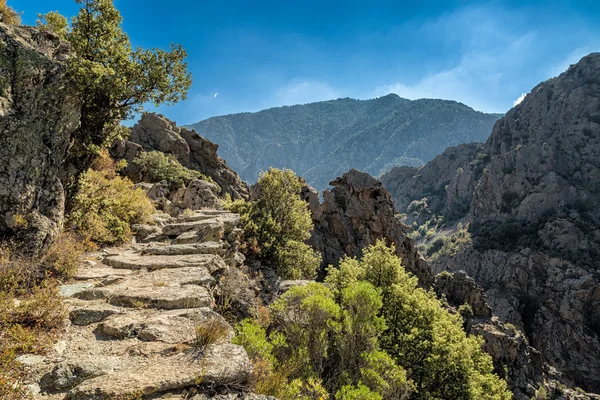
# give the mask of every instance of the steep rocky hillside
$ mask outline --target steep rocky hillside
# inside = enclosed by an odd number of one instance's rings
[[[242,178],[249,182],[255,182],[260,171],[267,170],[270,166],[291,168],[319,190],[327,187],[328,182],[353,167],[377,176],[395,165],[421,165],[436,156],[449,146],[485,140],[499,115],[480,113],[458,102],[426,99],[411,101],[391,94],[380,98],[363,101],[348,98],[302,105],[269,109],[256,113],[245,113],[214,117],[191,125],[199,134],[220,145],[221,154],[235,170],[239,171]]]
[[[600,253],[600,103],[600,54],[594,52],[558,77],[542,83],[533,89],[523,102],[498,121],[485,145],[451,148],[421,169],[397,168],[382,178],[400,209],[418,225],[424,224],[433,233],[435,224],[452,237],[451,222],[461,219],[461,226],[468,226],[469,238],[449,251],[446,245],[456,245],[456,238],[440,240],[429,254],[438,253],[432,264],[435,270],[464,270],[483,286],[495,313],[524,331],[532,345],[541,352],[543,359],[563,374],[564,378],[589,391],[600,392],[600,273],[598,265]]]

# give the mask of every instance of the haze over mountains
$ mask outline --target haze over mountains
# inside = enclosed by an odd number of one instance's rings
[[[241,178],[251,183],[255,182],[260,172],[272,167],[290,168],[320,190],[326,188],[330,181],[351,168],[359,169],[374,175],[379,175],[397,165],[420,166],[444,151],[448,147],[471,142],[482,142],[486,140],[500,114],[486,114],[454,101],[423,99],[411,101],[392,94],[369,100],[358,100],[347,98],[301,105],[274,108],[254,113],[244,113],[213,117],[191,125],[198,133],[219,145],[219,153],[233,169],[239,171]]]

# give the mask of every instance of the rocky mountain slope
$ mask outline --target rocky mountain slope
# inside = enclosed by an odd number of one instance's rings
[[[411,101],[392,94],[383,97],[364,101],[348,98],[302,105],[269,109],[256,113],[245,113],[214,117],[191,125],[199,134],[220,145],[221,154],[235,170],[239,171],[242,178],[250,183],[256,181],[258,174],[272,166],[290,168],[303,177],[313,186],[320,190],[327,187],[328,182],[352,168],[357,168],[376,176],[396,165],[421,165],[436,156],[449,146],[485,140],[499,115],[480,113],[458,102],[426,99]]]
[[[382,177],[400,209],[419,224],[442,217],[447,225],[459,219],[468,226],[471,240],[451,254],[441,254],[432,265],[435,270],[464,270],[483,286],[495,314],[519,327],[527,336],[530,344],[541,352],[544,361],[559,371],[567,381],[593,392],[600,392],[600,271],[598,264],[600,248],[600,55],[594,52],[558,77],[540,84],[517,106],[496,124],[488,141],[482,146],[466,146],[449,149],[421,169],[397,168]]]

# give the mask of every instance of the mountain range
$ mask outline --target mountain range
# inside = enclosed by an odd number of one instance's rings
[[[272,167],[292,169],[319,190],[326,188],[331,180],[353,167],[377,176],[397,165],[420,166],[444,151],[448,147],[464,143],[485,141],[500,114],[486,114],[454,101],[424,99],[411,101],[392,94],[385,96],[369,100],[358,100],[347,98],[301,105],[273,108],[254,113],[242,113],[209,118],[189,126],[201,135],[219,145],[219,153],[233,169],[240,173],[241,178],[251,183],[255,182],[260,172]]]

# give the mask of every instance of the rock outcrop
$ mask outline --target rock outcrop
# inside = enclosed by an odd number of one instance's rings
[[[564,383],[600,393],[600,254],[600,96],[600,52],[586,56],[560,76],[540,84],[518,105],[497,122],[485,146],[464,153],[464,160],[450,159],[452,148],[422,169],[389,174],[382,179],[392,190],[401,210],[406,211],[408,202],[430,196],[437,212],[447,218],[456,201],[467,205],[462,222],[468,224],[472,241],[455,254],[439,256],[432,266],[436,270],[464,270],[483,287],[494,314],[518,327],[527,337],[529,344],[539,351],[544,362],[558,371]]]
[[[315,229],[309,243],[323,255],[323,265],[336,264],[344,256],[359,256],[363,249],[381,239],[385,240],[388,245],[393,244],[406,270],[417,276],[421,285],[429,288],[433,282],[433,276],[429,267],[418,252],[414,241],[407,236],[408,228],[400,220],[389,194],[380,181],[366,173],[355,170],[351,170],[329,184],[334,188],[323,192],[324,202],[318,207],[318,195],[314,189],[306,188],[303,193],[312,213]]]
[[[211,178],[220,186],[222,195],[227,194],[231,195],[233,199],[248,198],[248,186],[240,180],[239,175],[229,167],[225,161],[217,155],[218,145],[200,136],[197,132],[178,126],[172,121],[159,114],[151,113],[145,113],[139,122],[131,128],[128,140],[116,142],[111,149],[111,155],[118,159],[124,159],[128,161],[128,169],[126,173],[135,181],[139,181],[138,172],[132,162],[141,151],[157,151],[172,155],[185,167],[198,171]]]
[[[68,151],[72,135],[78,126],[80,116],[79,101],[65,78],[66,67],[65,63],[70,53],[69,46],[61,42],[56,35],[30,27],[16,27],[0,23],[0,240],[14,240],[15,244],[23,244],[23,251],[35,254],[44,248],[61,229],[64,216],[65,199],[64,186],[71,176],[64,169],[62,164]]]

